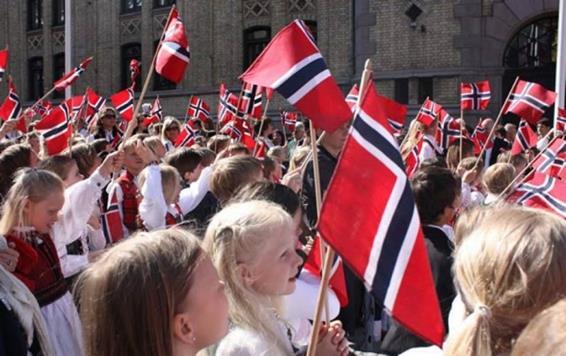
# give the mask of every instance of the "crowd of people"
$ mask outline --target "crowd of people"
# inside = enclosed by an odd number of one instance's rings
[[[190,147],[174,147],[184,122],[170,116],[145,128],[142,117],[131,121],[124,133],[119,128],[119,113],[111,106],[101,108],[90,131],[77,125],[67,149],[58,155],[46,156],[43,139],[32,128],[24,135],[9,121],[0,126],[0,302],[0,355],[304,355],[313,327],[319,335],[316,355],[381,354],[511,355],[558,354],[566,348],[566,262],[566,224],[563,219],[546,211],[501,203],[501,194],[537,153],[537,146],[518,156],[509,153],[517,128],[511,123],[495,128],[494,148],[484,157],[476,157],[472,141],[453,142],[443,154],[433,141],[437,125],[427,127],[414,120],[405,138],[399,137],[400,150],[404,155],[413,148],[412,131],[430,138],[420,152],[420,165],[411,180],[447,337],[442,349],[431,345],[396,322],[366,288],[362,280],[346,266],[344,272],[349,303],[341,307],[335,290],[328,288],[326,311],[330,319],[320,325],[312,325],[321,276],[303,268],[316,238],[317,207],[313,155],[317,155],[322,193],[327,189],[349,132],[350,122],[319,137],[312,152],[308,121],[296,123],[292,132],[279,128],[269,119],[252,123],[257,140],[267,148],[265,156],[258,159],[250,148],[200,122],[195,143]],[[549,119],[541,120],[538,127],[541,151],[548,143]]]

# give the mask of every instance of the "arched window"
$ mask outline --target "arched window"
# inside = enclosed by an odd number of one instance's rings
[[[55,81],[59,79],[64,75],[65,71],[65,54],[63,53],[59,53],[53,56],[53,81]],[[64,96],[64,91],[54,91],[52,95],[53,98],[63,98]]]
[[[271,28],[266,26],[257,26],[249,28],[244,31],[244,61],[243,59],[244,66],[244,70],[249,66],[268,44],[271,38]]]
[[[44,83],[43,78],[43,57],[33,57],[28,60],[28,100],[36,100],[43,96],[44,92],[43,87]]]
[[[141,43],[129,43],[121,46],[121,67],[120,65],[121,72],[121,89],[123,89],[130,86],[131,82],[130,65],[130,60],[134,59],[141,61]],[[136,79],[136,91],[141,91],[141,74]]]
[[[141,0],[121,0],[121,12],[124,13],[128,13],[137,12],[141,11],[141,9],[143,1]]]
[[[156,8],[169,7],[177,2],[175,1],[177,0],[154,0],[153,3],[153,7]]]
[[[42,9],[42,0],[28,0],[27,5],[28,5],[27,10],[27,30],[36,30],[41,29],[43,24]]]
[[[556,61],[557,41],[557,17],[553,16],[540,19],[533,22],[522,28],[512,39],[507,46],[504,57],[504,67],[516,69],[521,68],[532,68],[550,66],[555,66]]]
[[[53,18],[53,26],[57,26],[64,25],[65,17],[65,0],[53,0],[52,4],[53,8],[52,12]]]

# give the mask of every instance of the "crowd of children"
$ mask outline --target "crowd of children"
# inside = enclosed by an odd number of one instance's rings
[[[546,211],[501,204],[501,196],[532,159],[526,154],[512,155],[508,152],[517,132],[511,123],[497,128],[493,149],[482,157],[476,157],[472,141],[454,142],[442,153],[435,140],[436,126],[414,122],[399,143],[404,158],[423,137],[419,166],[410,179],[447,336],[442,350],[431,345],[392,319],[359,278],[346,265],[343,271],[349,303],[341,306],[336,290],[328,289],[326,310],[331,320],[318,326],[311,323],[320,286],[320,276],[303,268],[317,236],[316,178],[312,156],[317,154],[322,194],[326,191],[348,136],[350,122],[318,138],[316,154],[311,151],[308,122],[298,122],[289,136],[281,132],[270,119],[256,126],[256,134],[267,150],[260,159],[248,147],[199,123],[198,138],[191,147],[175,147],[183,123],[171,116],[144,129],[132,120],[125,134],[119,129],[119,115],[113,107],[102,107],[90,132],[76,132],[65,152],[48,157],[35,131],[19,136],[10,121],[0,128],[0,302],[0,355],[160,355],[304,355],[313,327],[319,335],[316,355],[380,354],[513,355],[551,354],[566,347],[564,314],[566,289],[566,222]],[[538,126],[540,138],[547,137],[548,119]]]

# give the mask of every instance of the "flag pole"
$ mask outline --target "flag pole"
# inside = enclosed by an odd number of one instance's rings
[[[323,306],[327,305],[325,302],[328,288],[330,273],[335,254],[334,249],[327,247],[325,253],[322,268],[321,284],[317,298],[317,302],[307,351],[307,356],[314,356],[318,345],[319,327]],[[311,145],[314,145],[313,158],[313,167],[315,175],[315,187],[317,207],[317,218],[320,214],[321,200],[320,180],[318,168],[318,156],[316,150],[316,137],[312,137],[314,132],[314,128],[311,121],[310,129],[311,135]],[[369,83],[372,71],[371,66],[371,61],[367,58],[361,79],[359,94],[357,104],[359,109],[362,98]],[[321,246],[326,245],[321,242]],[[318,190],[317,188],[318,181]]]
[[[482,157],[495,131],[503,113],[503,109],[505,108],[506,104],[508,101],[515,88],[517,83],[519,80],[519,76],[517,76],[505,100],[502,104],[500,110],[491,130],[485,142],[486,142],[482,148],[478,156],[480,158]],[[472,171],[476,169],[479,163],[479,160],[476,160],[476,163],[472,169]]]
[[[556,101],[554,111],[554,131],[558,133],[557,126],[558,109],[565,107],[564,89],[566,85],[566,63],[564,63],[564,56],[566,49],[566,44],[565,40],[566,32],[566,19],[564,11],[566,11],[566,0],[559,0],[558,27],[557,53],[556,64],[556,76],[555,83]]]
[[[265,118],[267,118],[267,116],[266,115],[269,107],[270,101],[270,99],[266,98],[266,104],[264,110],[264,114],[262,115],[258,133],[257,137],[258,136],[259,138],[263,129]],[[258,140],[256,139],[254,144],[254,148],[253,152],[252,157],[255,157],[258,147]],[[239,109],[239,105],[238,103],[238,107]]]
[[[409,136],[409,131],[408,131],[404,138],[399,146],[401,149],[403,146],[410,137]],[[409,130],[411,129],[412,122],[414,122],[418,116],[419,111],[420,113],[420,107],[419,110],[417,113],[417,115],[409,125]],[[429,96],[428,95],[423,103],[424,104],[429,98]],[[406,152],[411,152],[413,148],[412,146],[411,149]],[[403,157],[403,160],[407,159],[405,158],[407,157]],[[422,103],[421,106],[422,108]],[[416,136],[416,133],[415,134]]]
[[[463,132],[464,124],[463,126],[464,120],[464,112],[460,101],[460,128],[459,156],[459,162],[463,161],[462,160],[463,152]]]

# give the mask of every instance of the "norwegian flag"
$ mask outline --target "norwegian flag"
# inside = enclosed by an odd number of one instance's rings
[[[341,308],[347,306],[349,301],[342,259],[339,256],[335,257],[330,274],[329,285],[335,293],[340,303]],[[323,264],[321,260],[320,247],[320,237],[317,236],[305,263],[304,268],[312,274],[321,277]]]
[[[235,118],[222,127],[221,131],[219,132],[230,137],[236,141],[241,141],[242,138],[246,130],[244,124],[244,120],[239,118]]]
[[[178,84],[182,81],[185,71],[188,66],[190,59],[190,54],[189,47],[184,25],[178,15],[178,10],[174,8],[171,13],[167,28],[163,36],[156,58],[155,67],[158,74],[169,80]]]
[[[556,124],[555,126],[558,132],[559,131],[564,132],[566,129],[566,110],[561,108],[559,108],[558,111],[558,115],[556,119]]]
[[[150,111],[150,116],[145,118],[144,118],[143,122],[145,126],[148,126],[154,123],[161,122],[163,117],[162,108],[161,104],[160,103],[159,97],[158,95],[154,101],[154,102]]]
[[[563,169],[566,157],[566,142],[562,138],[556,137],[551,142],[545,150],[533,161],[532,165],[535,170],[541,173],[547,174],[553,177],[559,177]]]
[[[88,65],[92,62],[93,57],[88,57],[80,63],[78,67],[75,68],[69,72],[64,74],[61,78],[54,83],[55,89],[61,91],[75,82],[82,74],[86,69]]]
[[[257,85],[248,83],[244,83],[239,107],[239,111],[249,115],[257,119],[261,118],[263,110],[262,109],[262,96],[263,88]]]
[[[82,110],[83,108],[87,106],[88,103],[87,98],[85,95],[75,96],[74,96],[64,101],[69,109],[70,113],[70,119],[72,123],[78,119],[76,118],[80,118],[79,114]]]
[[[110,198],[108,205],[105,211],[102,216],[102,229],[106,239],[107,245],[110,245],[119,241],[123,239],[124,234],[121,215],[120,215],[118,199],[115,191]]]
[[[45,116],[50,112],[53,107],[52,103],[49,101],[44,99],[39,101],[34,104],[31,108],[35,113],[36,114],[43,118]]]
[[[282,111],[280,115],[281,121],[290,131],[294,131],[297,122],[298,116],[299,115],[295,112]]]
[[[254,157],[260,159],[262,159],[266,157],[268,150],[268,149],[267,145],[262,137],[258,137],[256,140],[258,145],[254,145],[254,151],[255,149]]]
[[[185,123],[182,130],[177,138],[175,143],[174,144],[175,147],[189,147],[195,144],[195,140],[197,136],[196,132],[192,128],[189,123]]]
[[[203,122],[210,123],[210,109],[207,103],[202,99],[196,96],[191,96],[189,102],[187,114],[188,118],[195,118],[200,120]]]
[[[435,138],[438,145],[443,152],[447,150],[449,145],[455,140],[458,140],[461,134],[460,129],[460,123],[455,119],[443,108],[441,108],[439,114],[438,131],[437,129]]]
[[[358,84],[354,84],[347,95],[345,100],[347,104],[350,108],[352,112],[354,112],[357,106],[357,102],[359,94],[359,89],[357,85]]]
[[[273,90],[272,88],[264,87],[265,95],[266,96],[266,100],[271,100],[273,95]]]
[[[240,77],[244,82],[251,83],[275,89],[301,112],[312,120],[315,126],[328,131],[333,131],[351,118],[351,113],[345,101],[342,93],[327,67],[325,62],[317,47],[307,26],[300,20],[295,20],[280,31],[276,35],[252,64]]]
[[[86,91],[86,95],[88,102],[88,108],[86,117],[85,121],[89,127],[94,124],[94,118],[95,116],[106,102],[106,99],[98,95],[95,91],[88,87]]]
[[[420,154],[424,141],[423,137],[419,135],[417,138],[417,142],[412,148],[404,160],[405,166],[405,171],[406,175],[410,178],[414,175],[420,166]]]
[[[47,150],[48,155],[51,156],[59,154],[68,147],[69,139],[72,134],[72,127],[70,124],[70,111],[66,103],[64,103],[51,110],[50,115],[48,115],[36,124],[35,129],[43,136]]]
[[[16,92],[16,88],[10,75],[8,78],[8,94],[4,101],[0,107],[0,118],[4,121],[20,119],[17,124],[16,129],[22,132],[27,132],[27,128],[25,118],[21,116],[22,110],[22,106],[18,95]]]
[[[324,200],[318,226],[320,234],[344,260],[356,275],[362,278],[375,297],[400,324],[423,339],[440,346],[444,336],[444,327],[417,209],[396,140],[389,130],[387,118],[381,109],[374,86],[370,84],[355,114],[355,118]],[[344,219],[344,211],[348,211],[348,219]],[[358,168],[362,165],[366,168],[362,171]],[[381,183],[376,187],[376,180]]]
[[[530,125],[526,120],[521,120],[517,132],[515,139],[512,146],[511,153],[513,155],[521,154],[526,150],[532,147],[536,146],[538,139],[537,135]]]
[[[427,127],[431,125],[435,120],[439,113],[441,106],[431,100],[427,98],[421,107],[416,117],[416,120],[422,123]]]
[[[488,80],[475,83],[461,83],[461,107],[463,111],[474,110],[484,110],[488,108],[489,102],[491,98],[489,81]]]
[[[4,48],[6,49],[0,50],[0,82],[2,81],[7,67],[9,57],[9,53],[8,48]]]
[[[509,98],[504,105],[502,111],[504,114],[510,112],[515,114],[533,125],[537,125],[537,122],[544,113],[555,101],[556,93],[545,88],[538,84],[519,80]]]
[[[237,110],[238,104],[238,97],[236,96],[226,89],[224,83],[221,83],[219,96],[218,111],[217,109],[218,117],[218,122],[221,127],[231,121],[235,117],[243,117],[243,113],[241,113]]]
[[[134,106],[133,108],[134,96],[133,88],[131,87],[114,94],[109,98],[112,104],[120,114],[123,121],[128,122],[132,120],[133,116]]]
[[[566,184],[548,175],[538,172],[534,172],[531,179],[518,185],[507,199],[507,201],[521,205],[536,208],[540,208],[554,213],[566,219]]]
[[[486,151],[493,148],[493,141],[491,138],[488,143],[489,133],[487,129],[487,124],[488,120],[480,120],[476,126],[471,136],[471,139],[474,144],[474,154],[478,155],[487,143]]]
[[[137,78],[141,73],[141,69],[140,62],[136,59],[132,59],[129,65],[130,71],[131,85],[135,87],[135,82]]]

